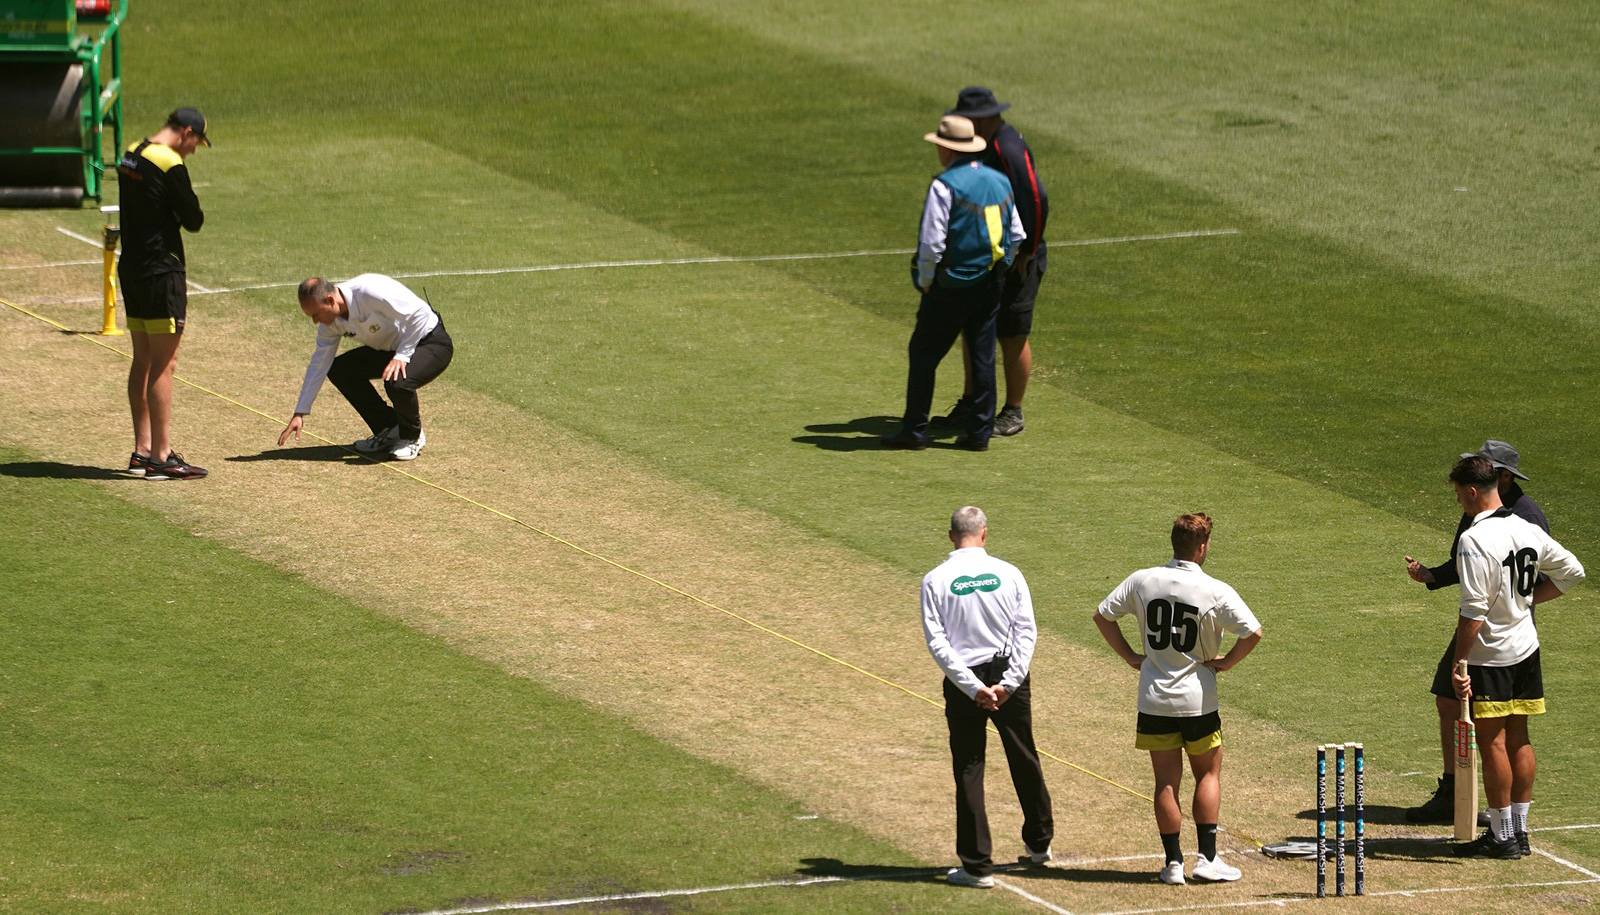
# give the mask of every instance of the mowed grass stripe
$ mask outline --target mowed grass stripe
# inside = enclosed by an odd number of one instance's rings
[[[384,87],[394,110],[350,114],[347,136],[389,136],[390,155],[404,160],[414,139],[425,139],[487,165],[482,192],[464,197],[439,192],[421,175],[373,209],[374,176],[358,169],[329,181],[322,150],[286,145],[280,169],[344,219],[311,226],[266,182],[234,190],[259,202],[239,212],[280,212],[329,254],[366,244],[379,255],[355,269],[407,269],[416,259],[403,254],[473,238],[465,250],[508,244],[549,214],[517,208],[513,177],[722,255],[902,245],[911,235],[931,155],[919,137],[960,81],[946,74],[965,60],[910,66],[901,59],[930,45],[889,28],[871,38],[821,29],[803,49],[753,34],[738,4],[718,8],[731,27],[645,3],[488,8],[485,17],[439,25],[428,3],[411,2],[372,23],[356,5],[329,8],[331,27],[370,30],[351,67]],[[1585,426],[1544,421],[1548,415],[1581,415],[1593,378],[1594,329],[1494,291],[1447,282],[1425,264],[1402,270],[1347,235],[1330,242],[1318,223],[1240,207],[1175,175],[1162,180],[1077,136],[1069,90],[1020,79],[1016,119],[1033,141],[1046,182],[1056,189],[1055,237],[1108,236],[1221,224],[1249,228],[1250,243],[1200,252],[1056,257],[1035,336],[1042,384],[1059,383],[1098,402],[1448,532],[1450,508],[1423,491],[1452,454],[1496,434],[1542,460],[1541,493],[1579,538],[1600,519],[1600,503],[1582,480]],[[198,32],[264,48],[246,60],[215,61],[240,78],[214,90],[248,130],[281,131],[292,110],[340,111],[356,104],[347,84],[299,68],[297,46],[273,40],[282,24],[215,9],[146,38],[155,49]],[[908,322],[912,306],[902,274],[869,265],[792,265],[789,272],[836,297]],[[453,79],[437,80],[393,51],[422,21],[449,34]],[[1006,46],[1006,53],[977,54],[1008,73],[1083,14],[1066,8],[1046,14],[1014,59],[1005,28],[964,47]],[[848,40],[900,45],[894,80],[854,57],[829,59],[828,43]],[[1170,17],[1142,8],[1103,16],[1166,35]],[[1535,411],[1496,407],[1497,397],[1469,398],[1485,374]],[[615,240],[580,222],[562,227],[578,246],[612,247]],[[1296,169],[1315,182],[1344,160],[1328,149]],[[824,4],[773,17],[779,30],[796,14],[829,23],[840,7]],[[1242,3],[1227,21],[1282,18],[1267,7]],[[242,219],[279,243],[284,219]],[[267,98],[246,90],[269,71],[283,90]],[[1231,51],[1238,36],[1211,23],[1201,32]],[[1513,338],[1540,341],[1500,358]],[[1223,145],[1212,157],[1225,162],[1240,152]]]
[[[284,573],[247,559],[96,488],[62,479],[59,464],[10,448],[0,451],[0,493],[12,610],[0,617],[7,653],[0,703],[1,754],[13,773],[0,844],[8,863],[7,910],[49,912],[89,903],[107,911],[310,912],[411,910],[454,900],[561,898],[598,887],[666,890],[785,873],[828,872],[813,859],[890,862],[894,853],[728,772],[684,755],[527,678],[513,677]],[[940,886],[854,882],[780,902],[742,897],[704,903],[702,911],[843,911],[910,903],[934,911],[967,911]]]

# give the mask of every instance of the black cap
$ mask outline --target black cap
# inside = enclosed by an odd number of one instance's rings
[[[1518,470],[1519,458],[1518,451],[1504,441],[1494,440],[1486,440],[1483,445],[1477,452],[1461,454],[1461,458],[1480,456],[1489,459],[1496,470],[1506,470],[1519,479],[1528,480],[1529,478]]]
[[[969,86],[959,92],[957,105],[944,113],[948,115],[958,115],[970,118],[981,118],[994,116],[1011,107],[1008,103],[999,102],[991,90],[978,86]]]
[[[207,147],[213,146],[206,133],[206,120],[203,114],[196,109],[186,107],[177,109],[170,114],[167,120],[168,125],[191,129]]]

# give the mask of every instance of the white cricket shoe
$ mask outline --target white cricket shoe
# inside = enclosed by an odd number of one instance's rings
[[[1192,875],[1194,879],[1212,882],[1225,882],[1239,880],[1243,874],[1240,870],[1222,861],[1220,857],[1208,860],[1202,855],[1197,854],[1197,863],[1193,870]]]
[[[400,439],[396,440],[390,453],[394,459],[402,461],[415,460],[426,443],[426,433],[419,431],[419,436],[416,440]]]
[[[1048,866],[1053,859],[1053,853],[1051,848],[1047,846],[1041,851],[1036,851],[1025,844],[1026,854],[1025,860],[1032,865],[1041,867]]]
[[[995,884],[994,878],[990,876],[979,877],[971,874],[962,867],[950,868],[947,874],[947,883],[953,885],[980,888],[992,888]]]
[[[357,451],[363,453],[376,453],[388,450],[395,446],[398,440],[398,427],[391,427],[367,438],[359,440],[353,443],[353,448]]]
[[[1182,860],[1166,863],[1159,873],[1159,878],[1163,883],[1171,885],[1185,885],[1185,877]]]

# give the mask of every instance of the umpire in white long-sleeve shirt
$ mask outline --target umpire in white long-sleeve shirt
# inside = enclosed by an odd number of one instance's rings
[[[954,885],[992,887],[992,850],[983,789],[988,722],[998,730],[1024,817],[1022,832],[1026,860],[1041,866],[1052,859],[1053,815],[1032,733],[1029,669],[1038,633],[1028,586],[1019,569],[986,553],[987,520],[983,511],[970,505],[952,513],[949,537],[955,548],[945,562],[924,577],[921,592],[923,626],[930,653],[945,673],[944,694],[956,792],[957,852],[963,866],[951,869],[947,878]]]
[[[331,380],[371,429],[373,436],[353,443],[363,453],[387,452],[397,460],[413,460],[427,442],[422,428],[417,390],[441,375],[453,358],[453,343],[434,309],[399,281],[381,274],[363,274],[337,285],[316,276],[299,285],[300,309],[318,325],[316,346],[307,369],[294,415],[278,440],[281,446],[292,436],[297,438],[325,379]],[[362,345],[338,355],[341,337],[353,337]],[[390,402],[383,401],[370,382],[381,377]]]

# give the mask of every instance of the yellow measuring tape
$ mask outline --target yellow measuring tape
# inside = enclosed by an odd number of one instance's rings
[[[359,457],[435,490],[488,512],[590,558],[594,559],[740,622],[758,631],[770,635],[938,708],[943,708],[942,703],[836,656],[630,567],[595,552],[456,491],[421,477],[392,463],[373,461],[369,456],[310,432],[301,433],[320,442],[342,448]],[[1147,801],[1154,801],[1151,796],[1040,748],[1039,755]],[[130,359],[132,355],[95,338],[93,334],[72,330],[48,317],[41,315],[9,301],[0,298],[1,304]],[[277,423],[279,418],[228,396],[174,374],[175,380],[240,408]],[[1259,849],[1262,843],[1247,834],[1219,826],[1219,830],[1243,839]],[[991,724],[988,730],[998,733]]]

